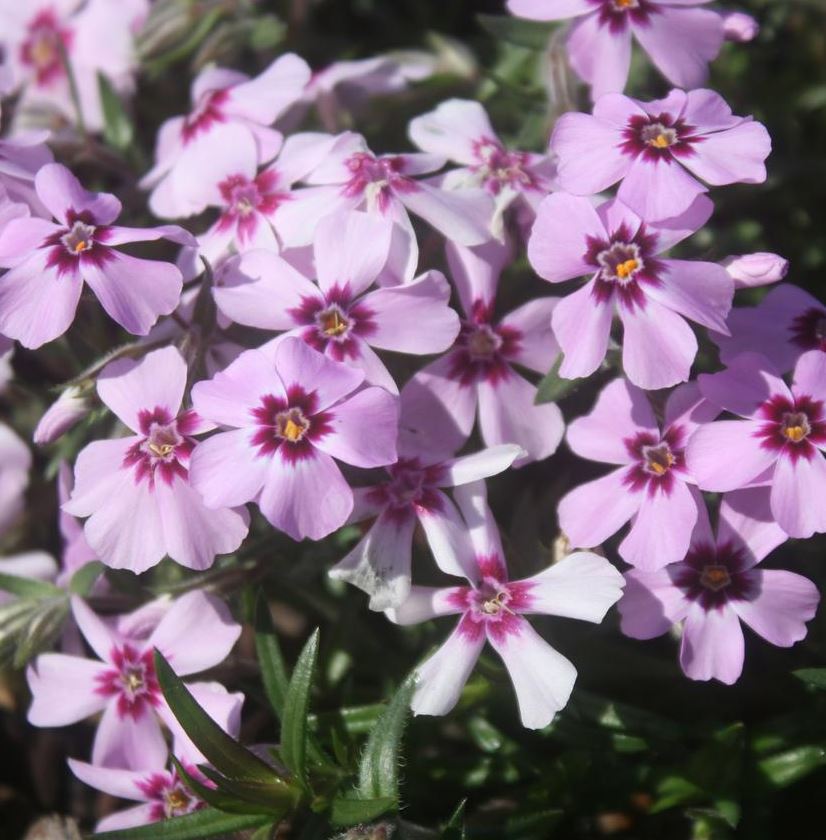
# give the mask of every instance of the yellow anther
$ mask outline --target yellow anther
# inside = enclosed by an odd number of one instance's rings
[[[150,443],[148,447],[152,453],[159,457],[167,457],[174,449],[174,444],[162,444]]]
[[[74,253],[78,254],[90,248],[89,242],[85,240],[79,240],[75,245],[73,249]]]
[[[57,57],[55,47],[51,38],[47,37],[39,37],[33,44],[29,53],[35,65],[40,67],[44,67],[53,63]]]
[[[655,136],[648,141],[651,146],[662,149],[667,148],[672,144],[669,139],[664,133],[660,133]]]
[[[616,275],[621,279],[627,279],[633,272],[639,268],[639,262],[635,259],[631,258],[617,265],[616,270]]]
[[[286,421],[283,430],[283,436],[288,440],[292,442],[298,441],[303,436],[305,429],[291,418]]]
[[[324,334],[331,337],[341,335],[348,327],[348,322],[343,318],[337,310],[333,310],[323,315],[321,319],[321,323]]]
[[[726,566],[722,565],[708,565],[703,568],[700,580],[701,584],[705,587],[713,591],[717,591],[729,585],[731,581],[730,575]]]
[[[792,426],[786,427],[783,429],[783,433],[790,441],[797,443],[804,439],[807,435],[807,429],[801,425],[796,425]]]

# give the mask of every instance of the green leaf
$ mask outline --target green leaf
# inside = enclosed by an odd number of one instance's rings
[[[61,631],[69,610],[69,604],[65,596],[55,598],[40,600],[17,641],[17,646],[12,663],[13,667],[19,669],[23,667],[40,652],[50,647]]]
[[[37,599],[58,597],[64,594],[60,588],[50,583],[32,578],[28,578],[16,575],[0,573],[0,589],[8,592],[20,598],[28,598]]]
[[[249,35],[249,44],[252,49],[257,51],[264,50],[271,50],[279,44],[285,37],[287,28],[283,21],[274,14],[265,14],[256,19]]]
[[[348,827],[373,820],[395,807],[397,801],[392,797],[383,797],[371,799],[353,799],[338,797],[333,800],[329,816],[330,823],[336,827]]]
[[[93,840],[194,840],[228,834],[233,832],[261,827],[272,822],[272,818],[259,815],[247,815],[227,814],[213,808],[206,808],[190,814],[138,827],[100,833],[93,835]]]
[[[99,561],[93,561],[82,565],[72,576],[69,585],[69,591],[74,594],[84,597],[91,591],[92,587],[104,570],[104,565]]]
[[[553,366],[539,384],[534,404],[540,404],[559,401],[578,389],[586,379],[582,378],[567,379],[560,376],[559,371],[563,361],[563,355],[560,354]]]
[[[793,672],[793,675],[804,682],[808,685],[821,690],[826,690],[826,668],[810,668],[808,669],[800,669]]]
[[[103,134],[107,144],[120,151],[126,150],[132,143],[134,136],[134,128],[131,120],[124,108],[123,103],[106,76],[98,71],[97,78],[104,121]]]
[[[318,628],[306,643],[299,657],[289,683],[284,701],[281,731],[281,756],[284,763],[302,783],[306,785],[306,758],[308,723],[309,697],[318,654],[319,634]]]
[[[461,801],[454,811],[449,820],[442,830],[440,836],[440,840],[465,840],[466,836],[464,817],[467,799]]]
[[[156,650],[154,659],[157,677],[164,696],[174,715],[186,733],[211,764],[227,777],[236,779],[269,782],[278,778],[273,769],[227,734],[198,704],[160,652]]]
[[[281,720],[289,682],[289,677],[269,610],[263,593],[260,589],[255,604],[255,644],[266,695],[277,717]]]
[[[414,678],[410,676],[401,685],[374,726],[369,736],[362,755],[359,770],[359,793],[366,798],[391,797],[398,800],[398,779],[399,755],[403,731],[408,718],[410,703],[415,686]]]
[[[264,813],[280,819],[300,802],[300,793],[293,788],[291,802],[285,798],[285,782],[280,779],[274,782],[262,782],[234,780],[221,775],[207,765],[203,765],[200,770],[218,786],[217,790],[229,797],[232,805],[231,809],[245,813]]]
[[[826,748],[819,745],[803,745],[781,752],[762,760],[758,764],[758,768],[775,788],[783,788],[793,783],[826,764]]]
[[[191,792],[205,803],[225,812],[233,813],[250,814],[252,810],[245,803],[218,789],[206,786],[187,771],[173,755],[172,760],[179,775]]]
[[[518,46],[526,47],[537,50],[543,50],[547,47],[553,26],[547,23],[526,20],[509,16],[479,14],[475,17],[481,27],[496,38]]]

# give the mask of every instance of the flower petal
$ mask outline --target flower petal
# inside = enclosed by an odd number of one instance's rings
[[[234,508],[255,499],[265,482],[269,465],[268,458],[259,454],[251,440],[253,433],[246,428],[217,434],[198,444],[192,453],[190,465],[190,482],[202,497],[206,506],[211,509],[224,508]]]
[[[73,211],[77,214],[86,211],[90,214],[95,225],[110,225],[121,213],[121,203],[115,196],[107,193],[95,193],[85,190],[75,176],[64,166],[58,163],[49,163],[40,168],[35,177],[35,186],[38,196],[54,217],[65,224],[68,224],[68,211]]]
[[[777,522],[789,536],[797,538],[808,538],[814,534],[826,531],[826,456],[815,450],[810,458],[804,457],[793,459],[783,452],[777,460],[771,490],[771,508]]]
[[[780,545],[787,540],[788,536],[776,522],[770,506],[770,489],[766,487],[756,487],[738,490],[725,494],[720,505],[716,541],[718,545],[732,544],[741,547],[745,550],[747,566],[752,566],[761,561]]]
[[[116,699],[112,699],[105,709],[97,728],[92,751],[92,764],[132,770],[141,770],[166,765],[168,751],[155,710],[144,707],[136,721],[130,715],[120,716]]]
[[[564,356],[558,373],[565,378],[587,377],[595,371],[606,356],[614,310],[612,301],[599,300],[596,294],[595,281],[591,280],[582,288],[560,300],[554,309],[552,316],[552,330]]]
[[[591,86],[591,98],[596,99],[607,93],[621,93],[626,86],[631,60],[631,32],[625,27],[615,32],[612,27],[605,26],[600,13],[585,16],[575,21],[568,35],[566,46],[571,65],[576,73]]]
[[[680,662],[684,672],[691,679],[705,681],[714,678],[728,685],[735,683],[742,673],[744,654],[744,639],[738,616],[729,606],[705,611],[698,603],[694,603],[689,609],[684,626],[680,654]]]
[[[443,462],[440,466],[443,472],[438,482],[439,486],[458,486],[466,484],[504,472],[524,452],[518,445],[510,444],[502,444],[487,448]]]
[[[97,678],[109,669],[104,663],[62,654],[45,653],[40,655],[25,672],[32,698],[27,717],[31,724],[41,727],[58,727],[74,723],[102,710],[108,702],[107,698],[97,692]]]
[[[621,630],[625,635],[635,639],[646,640],[662,635],[685,617],[690,605],[682,589],[675,585],[667,568],[654,571],[648,571],[640,569],[633,569],[625,573],[626,585],[618,607],[621,618]]]

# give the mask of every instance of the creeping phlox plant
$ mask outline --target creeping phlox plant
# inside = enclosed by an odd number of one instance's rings
[[[389,55],[312,67],[300,55],[260,44],[252,73],[204,55],[184,106],[161,100],[162,123],[139,124],[141,85],[162,77],[222,20],[219,4],[194,4],[194,30],[163,58],[176,4],[159,0],[0,0],[0,92],[6,129],[0,144],[0,382],[12,411],[0,425],[0,652],[27,677],[29,724],[50,729],[94,720],[94,740],[73,739],[67,766],[86,785],[134,804],[108,810],[96,827],[114,837],[158,837],[147,824],[170,819],[168,838],[208,836],[287,822],[299,837],[322,837],[390,815],[399,805],[397,756],[406,715],[452,715],[514,688],[506,726],[553,731],[574,690],[578,671],[543,615],[607,625],[598,635],[648,639],[671,632],[685,678],[733,684],[745,670],[743,624],[769,644],[788,648],[803,639],[820,601],[817,586],[799,572],[763,566],[782,543],[826,532],[826,306],[787,279],[788,260],[766,252],[727,257],[708,247],[715,198],[727,185],[764,183],[772,144],[766,127],[703,86],[724,41],[751,41],[757,23],[702,0],[508,0],[508,25],[562,34],[581,110],[547,108],[541,146],[511,147],[490,88],[429,103],[408,124],[409,149],[387,148],[358,132],[364,111],[413,94],[439,70],[434,55]],[[364,684],[360,660],[338,659],[320,676],[318,634],[288,668],[277,637],[310,635],[295,605],[332,625],[329,637],[368,632],[384,678]],[[523,526],[560,536],[531,565],[501,521],[502,489],[552,482],[551,501],[522,515]],[[338,668],[363,702],[391,701],[337,714],[310,713],[311,687],[323,678],[337,692]],[[668,81],[660,98],[628,87],[632,52]],[[281,736],[250,738],[240,724],[266,701],[281,721]],[[554,473],[554,456],[564,441],[582,468]],[[16,377],[54,384],[50,408]],[[737,291],[772,285],[758,305],[735,305]],[[138,134],[157,129],[154,162],[139,149]],[[382,660],[382,635],[405,640],[392,657]],[[247,32],[277,30],[278,19],[265,13]],[[52,524],[61,530],[59,558],[46,551]],[[379,615],[356,619],[344,600]]]

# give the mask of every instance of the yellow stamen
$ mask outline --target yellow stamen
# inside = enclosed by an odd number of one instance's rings
[[[807,434],[807,430],[801,425],[794,425],[783,429],[783,433],[790,441],[797,443],[804,439]]]
[[[639,262],[635,259],[631,258],[616,266],[616,275],[621,279],[627,279],[633,272],[639,268]]]
[[[174,449],[174,444],[162,444],[150,443],[149,448],[152,453],[159,457],[167,457]]]
[[[185,793],[179,789],[175,789],[166,794],[166,801],[169,808],[174,811],[185,808],[188,804],[189,800]]]
[[[670,147],[670,141],[668,137],[664,134],[660,133],[648,141],[651,146],[662,149]]]
[[[35,65],[39,67],[44,67],[51,64],[55,61],[56,57],[54,45],[52,39],[45,37],[41,37],[36,40],[32,46],[30,52],[31,57]]]
[[[283,436],[292,442],[298,441],[304,433],[305,429],[300,425],[290,418],[286,422],[283,429]]]
[[[334,310],[329,313],[322,316],[321,320],[323,332],[329,336],[337,336],[346,331],[348,324],[346,320],[342,318],[337,310]]]
[[[76,243],[73,249],[74,253],[78,254],[90,248],[89,242],[85,240],[81,240]]]
[[[143,687],[143,680],[141,676],[135,673],[129,673],[126,677],[126,683],[127,687],[130,691],[134,692]]]

